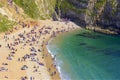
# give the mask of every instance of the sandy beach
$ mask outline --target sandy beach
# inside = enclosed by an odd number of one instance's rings
[[[0,34],[0,80],[60,80],[60,75],[56,67],[56,64],[54,64],[54,58],[51,57],[50,53],[48,53],[46,46],[51,38],[55,37],[59,34],[66,32],[67,32],[78,29],[78,28],[81,29],[80,27],[69,21],[67,22],[63,22],[47,20],[46,21],[39,20],[41,21],[36,22],[32,21],[26,22],[19,22],[19,26],[16,26],[11,30],[7,32],[3,33]]]

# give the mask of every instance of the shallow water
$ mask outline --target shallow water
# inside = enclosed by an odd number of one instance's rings
[[[49,43],[48,48],[51,54],[56,55],[56,62],[60,69],[62,80],[120,80],[120,36],[115,36],[102,34],[90,31],[84,30],[80,31],[80,30],[76,31],[63,34],[60,35],[55,38],[51,39]]]

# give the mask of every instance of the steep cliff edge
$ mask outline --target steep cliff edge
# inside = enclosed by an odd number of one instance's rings
[[[120,33],[120,0],[58,0],[58,2],[57,4],[61,3],[60,4],[60,5],[56,7],[56,11],[61,18],[67,18],[79,25],[83,27],[89,27],[90,30],[91,25],[93,28],[93,25],[95,29],[97,27],[104,29],[109,29],[110,31],[114,31],[118,33]],[[61,14],[58,13],[61,12]]]
[[[48,19],[52,19],[52,16],[55,11],[55,8],[56,0],[0,0],[0,32],[2,32],[6,31],[10,28],[18,24],[17,23],[19,24],[19,22],[26,22],[24,21],[30,22],[32,20],[34,21]],[[17,24],[14,24],[12,23],[16,23]]]
[[[0,14],[3,14],[0,16],[8,16],[5,18],[13,21],[24,20],[25,20],[29,18],[31,19],[38,20],[43,19],[41,20],[48,19],[60,20],[61,18],[68,19],[74,22],[80,26],[86,28],[90,28],[88,29],[96,30],[93,28],[97,28],[97,31],[107,29],[110,31],[113,31],[117,33],[120,33],[120,0],[0,0]]]
[[[34,19],[50,19],[52,17],[55,7],[56,0],[13,0],[16,4],[24,10],[25,14],[26,14],[30,17]]]
[[[22,18],[27,19],[25,18],[30,18],[36,20],[38,20],[43,19],[41,20],[48,19],[52,19],[52,16],[55,10],[55,8],[56,0],[0,0],[0,9],[1,10],[5,12],[6,13],[5,15],[9,17],[8,18],[12,20],[15,19],[15,16],[21,16],[21,19]],[[2,12],[0,11],[0,13],[1,14]],[[19,18],[17,19],[20,19],[20,17]],[[5,14],[2,14],[3,15]]]

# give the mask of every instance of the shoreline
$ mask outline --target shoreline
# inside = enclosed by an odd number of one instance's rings
[[[90,30],[101,33],[112,35],[118,35],[118,32],[113,30],[113,31],[109,29],[103,29],[100,27],[88,26],[84,29]]]
[[[44,80],[48,79],[49,80],[60,80],[60,74],[57,69],[54,63],[53,59],[51,55],[48,51],[46,47],[47,44],[50,39],[57,36],[58,35],[67,32],[77,29],[81,29],[81,28],[72,22],[63,22],[47,20],[42,20],[40,21],[30,23],[26,22],[23,22],[18,26],[8,31],[1,34],[0,35],[0,56],[2,56],[0,59],[1,60],[0,65],[0,79],[7,79],[5,80],[15,79],[19,80],[24,79],[26,80],[31,79],[35,80],[37,79]],[[52,69],[51,67],[52,65]]]
[[[28,21],[24,23],[23,22],[19,23],[20,24],[15,26],[18,26],[13,28],[13,29],[6,32],[0,34],[0,56],[2,56],[0,59],[1,60],[0,65],[0,79],[7,79],[5,80],[13,79],[22,80],[19,78],[23,78],[26,80],[25,78],[30,79],[36,80],[37,79],[44,80],[48,79],[49,80],[61,80],[60,72],[58,70],[56,64],[54,64],[55,60],[52,56],[50,52],[49,54],[47,47],[49,40],[61,34],[74,31],[78,29],[83,29],[79,26],[78,26],[72,22],[64,22],[48,20],[41,20],[37,21]],[[25,66],[24,67],[28,68],[24,70],[21,70],[21,67]],[[8,65],[3,65],[6,64]],[[17,66],[14,65],[16,64]],[[22,74],[19,74],[20,73]]]
[[[61,80],[60,72],[58,71],[58,69],[57,69],[57,65],[54,63],[55,62],[55,58],[54,57],[52,57],[52,54],[48,51],[47,46],[46,44],[44,44],[44,52],[43,53],[44,53],[44,55],[47,55],[47,57],[45,57],[45,62],[46,62],[47,68],[52,78],[52,80]],[[60,33],[55,36],[61,35],[60,34],[63,34],[67,32]],[[52,38],[50,38],[48,40],[46,40],[46,42],[49,42],[49,40],[51,40]],[[52,72],[54,74],[54,70],[56,75],[52,75]],[[70,32],[72,31],[75,31],[75,30],[71,30]],[[53,64],[51,65],[51,64]],[[54,37],[53,37],[54,38]],[[48,55],[49,55],[49,56]]]
[[[47,46],[49,44],[45,45],[47,44],[42,45],[44,46],[44,52],[43,52],[46,57],[47,56],[46,58],[45,56],[45,61],[47,66],[48,71],[52,79],[53,80],[61,80],[60,72],[58,71],[57,66],[54,62],[55,62],[55,58],[51,56],[53,55],[48,51]],[[59,35],[62,34],[73,31],[77,30],[78,29],[73,29],[69,31],[69,29],[65,29],[65,31],[60,33],[58,33],[54,36],[50,38],[46,39],[45,44],[47,42],[48,44],[49,40],[50,40]],[[76,28],[77,28],[77,27],[76,26]],[[59,30],[59,29],[58,28],[58,30]],[[48,56],[48,55],[49,55],[50,56]],[[55,74],[54,75],[54,73],[55,73]]]

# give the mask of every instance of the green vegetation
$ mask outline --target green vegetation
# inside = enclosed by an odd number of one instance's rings
[[[112,8],[115,8],[117,3],[117,1],[115,0],[111,0],[110,2],[112,6]]]
[[[2,5],[4,4],[0,3],[0,7],[4,6]]]
[[[39,8],[39,13],[40,11],[39,15],[40,13],[40,19],[50,19],[52,16],[55,10],[55,8],[56,0],[45,0],[41,1],[43,0],[38,0],[36,3],[36,4]]]
[[[47,0],[47,1],[46,5],[48,2],[48,6],[46,6],[46,10],[49,10],[51,12],[49,14],[51,17],[55,9],[56,0]]]
[[[38,5],[36,5],[34,0],[13,0],[17,5],[23,8],[24,12],[32,18],[37,19],[39,16],[39,10],[37,6]]]
[[[81,13],[86,13],[87,9],[80,9],[76,8],[73,4],[68,2],[68,0],[63,0],[62,4],[61,5],[61,9],[65,11],[66,12],[69,10],[73,10],[74,12]]]
[[[111,0],[110,3],[112,7],[112,12],[113,16],[117,11],[117,7],[116,9],[117,5],[117,1],[115,0]]]
[[[89,16],[94,17],[97,15],[93,10]]]
[[[98,9],[102,7],[104,5],[106,5],[104,4],[108,1],[106,0],[100,0],[95,3],[95,8]]]
[[[6,16],[2,16],[0,13],[0,32],[4,32],[7,31],[13,27],[14,24],[15,26],[15,22],[8,20]]]
[[[51,18],[51,17],[53,13],[55,8],[56,0],[13,0],[16,4],[22,8],[23,8],[23,9],[25,13],[26,14],[30,17],[34,19],[47,19]]]
[[[102,6],[106,4],[106,2],[109,2],[113,10],[112,11],[113,16],[114,15],[116,11],[117,8],[116,7],[117,1],[115,0],[101,0],[97,1],[97,3],[95,5],[95,9],[98,9],[102,7]]]
[[[88,15],[92,17],[93,18],[97,19],[97,16],[100,16],[101,13],[96,13],[99,12],[99,11],[102,7],[103,9],[107,2],[107,0],[97,0],[97,1],[94,5],[94,9],[96,10],[91,11]]]

